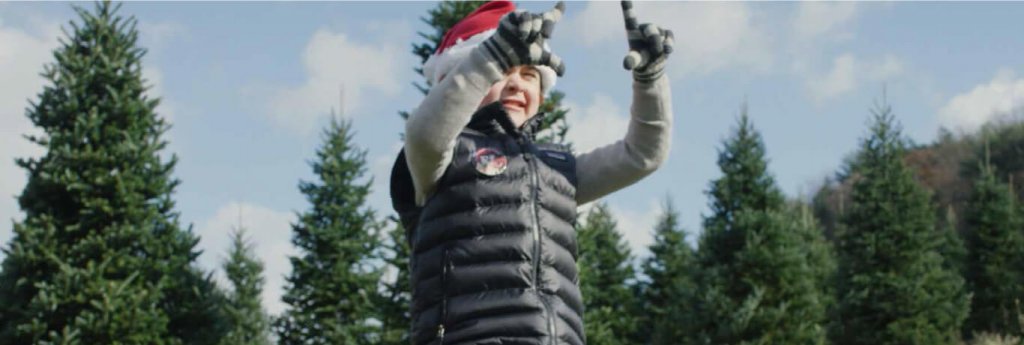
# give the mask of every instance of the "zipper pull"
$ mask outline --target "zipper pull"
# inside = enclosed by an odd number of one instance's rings
[[[437,337],[443,341],[445,330],[444,325],[442,324],[440,325],[438,325],[437,336]]]
[[[519,146],[519,148],[523,155],[525,160],[529,162],[533,156],[532,151],[528,145],[526,145],[526,141],[524,137],[520,137],[517,139],[517,143]]]

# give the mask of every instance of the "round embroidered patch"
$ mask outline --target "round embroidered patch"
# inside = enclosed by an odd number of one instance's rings
[[[480,148],[474,153],[473,160],[476,170],[485,175],[489,176],[493,176],[501,174],[507,169],[507,159],[505,155],[498,150],[491,148]]]

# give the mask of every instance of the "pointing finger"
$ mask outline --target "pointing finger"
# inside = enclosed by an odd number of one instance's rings
[[[636,16],[633,7],[632,1],[628,0],[622,0],[621,3],[622,10],[625,23],[625,28],[629,31],[636,30],[638,26]]]
[[[564,2],[559,1],[553,9],[546,12],[542,15],[543,19],[543,23],[541,33],[544,38],[550,38],[554,28],[554,26],[561,18],[564,12]]]
[[[556,22],[560,21],[564,13],[565,9],[564,1],[559,1],[554,8],[542,14],[545,20],[550,20]]]

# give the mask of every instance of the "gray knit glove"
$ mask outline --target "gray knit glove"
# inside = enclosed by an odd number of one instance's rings
[[[633,71],[634,80],[642,82],[652,82],[664,74],[665,62],[673,50],[674,38],[671,30],[663,29],[656,25],[648,23],[638,25],[635,13],[633,9],[632,1],[620,1],[624,17],[629,47],[629,51],[624,60],[623,64],[625,69]]]
[[[555,25],[561,18],[564,11],[564,3],[559,1],[553,9],[541,14],[535,14],[522,11],[511,12],[502,17],[495,33],[482,43],[483,49],[496,61],[504,71],[514,66],[525,65],[544,65],[550,67],[561,77],[564,73],[565,67],[560,57],[544,49],[546,40],[550,38]]]

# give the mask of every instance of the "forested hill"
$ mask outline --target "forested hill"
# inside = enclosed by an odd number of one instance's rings
[[[1018,109],[1000,120],[988,124],[975,133],[959,134],[943,129],[933,143],[911,145],[904,159],[913,170],[917,181],[930,190],[940,226],[948,226],[947,222],[952,219],[961,233],[965,231],[963,212],[972,192],[974,180],[987,160],[985,152],[998,180],[1010,184],[1019,200],[1024,196],[1024,109]],[[849,193],[854,177],[845,172],[849,170],[848,163],[840,167],[834,177],[830,177],[814,195],[812,201],[814,212],[822,223],[827,234],[831,237],[840,218],[849,203]]]

